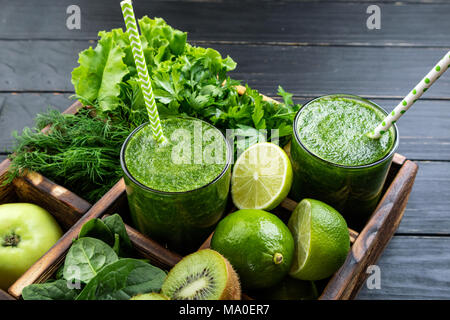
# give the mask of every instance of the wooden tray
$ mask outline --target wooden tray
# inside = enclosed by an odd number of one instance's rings
[[[127,223],[129,213],[123,178],[96,203],[92,206],[86,201],[68,190],[55,184],[38,173],[27,173],[24,177],[15,179],[13,183],[5,187],[0,188],[0,203],[23,201],[35,203],[47,209],[57,220],[66,232],[60,240],[20,278],[9,288],[8,293],[14,298],[19,299],[23,288],[31,283],[41,283],[51,278],[63,261],[73,239],[76,238],[83,224],[94,218],[100,218],[117,212],[123,216]],[[343,266],[329,280],[320,297],[322,300],[353,299],[357,295],[367,276],[366,271],[368,266],[375,264],[382,252],[400,224],[414,181],[418,168],[415,163],[396,153],[383,191],[383,196],[375,211],[361,233],[351,231],[352,247]],[[150,260],[153,264],[168,270],[180,260],[181,256],[167,249],[162,245],[141,234],[127,225],[127,230],[133,245],[142,257]],[[287,199],[275,210],[279,215],[291,210],[296,205],[291,200]],[[4,178],[10,164],[9,159],[0,164],[0,183]],[[81,106],[77,101],[64,112],[74,114]],[[7,294],[0,292],[0,299],[10,298]],[[201,248],[209,246],[208,238]],[[242,89],[238,88],[241,94]]]

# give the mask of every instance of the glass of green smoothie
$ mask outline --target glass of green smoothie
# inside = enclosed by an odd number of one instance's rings
[[[163,132],[168,140],[166,144],[157,143],[152,136],[151,126],[147,123],[135,129],[123,144],[120,157],[126,188],[131,218],[135,226],[146,235],[166,245],[171,249],[183,254],[196,250],[212,231],[226,209],[230,183],[231,147],[228,141],[219,130],[202,120],[184,117],[169,117],[161,121]]]
[[[389,131],[379,139],[371,139],[366,134],[380,123],[387,114],[381,107],[372,102],[357,96],[344,94],[335,94],[316,98],[304,105],[298,112],[294,121],[291,154],[294,176],[293,186],[291,190],[291,197],[298,201],[304,198],[312,198],[320,200],[332,206],[343,214],[349,226],[360,231],[374,210],[380,198],[386,177],[399,142],[397,125],[392,126]]]

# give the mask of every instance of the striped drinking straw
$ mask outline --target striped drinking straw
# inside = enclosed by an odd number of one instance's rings
[[[131,0],[125,0],[120,3],[130,42],[134,59],[138,73],[140,86],[142,91],[154,139],[159,143],[164,143],[167,141],[163,133],[161,123],[152,90],[151,82],[142,48]]]
[[[430,71],[415,87],[394,109],[374,130],[368,133],[369,138],[377,139],[381,137],[381,135],[388,131],[391,126],[396,123],[401,116],[419,99],[422,95],[450,66],[450,50]]]

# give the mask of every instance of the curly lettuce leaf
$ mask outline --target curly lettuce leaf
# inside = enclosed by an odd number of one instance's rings
[[[78,62],[81,65],[72,71],[72,80],[77,96],[81,99],[84,104],[90,104],[96,101],[101,111],[113,110],[119,106],[120,84],[129,71],[123,60],[125,53],[115,42],[112,33],[103,33],[95,49],[90,48],[80,53]]]
[[[170,55],[178,56],[184,53],[187,39],[187,33],[170,27],[162,18],[157,18],[151,19],[147,16],[145,16],[138,21],[142,36],[141,40],[143,47],[153,48],[158,52],[157,56],[159,56],[159,61],[170,59]]]

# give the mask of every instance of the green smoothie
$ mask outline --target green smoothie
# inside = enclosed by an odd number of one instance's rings
[[[349,225],[355,229],[361,229],[378,203],[394,152],[398,145],[397,130],[395,125],[379,139],[370,139],[366,134],[380,123],[387,114],[380,107],[369,101],[356,96],[346,95],[329,95],[312,100],[299,111],[294,122],[294,130],[291,153],[294,175],[294,181],[290,196],[299,201],[304,198],[314,198],[325,202],[334,207],[343,214]]]
[[[163,145],[156,143],[152,136],[151,126],[144,126],[130,141],[125,152],[125,162],[128,170],[133,177],[141,183],[152,189],[168,192],[183,192],[200,188],[215,179],[224,169],[226,162],[226,145],[220,132],[205,122],[197,120],[191,120],[187,121],[179,118],[174,118],[161,121],[164,135],[169,138],[169,143]],[[201,150],[196,153],[197,149]]]
[[[325,97],[313,101],[306,106],[298,118],[297,123],[297,128],[299,136],[301,142],[306,148],[317,156],[332,163],[347,166],[357,166],[369,164],[383,158],[391,149],[394,142],[394,135],[392,130],[385,134],[379,139],[371,139],[366,134],[371,128],[375,128],[384,118],[384,114],[367,103],[360,101],[343,97],[331,98]]]
[[[143,125],[135,130],[126,140],[121,150],[121,163],[124,175],[131,218],[134,224],[141,232],[180,253],[185,254],[196,250],[213,230],[223,213],[227,203],[230,181],[231,151],[228,143],[220,131],[206,122],[192,118],[173,117],[161,121],[163,132],[168,140],[167,144],[159,144],[153,139],[151,128],[148,124]]]

